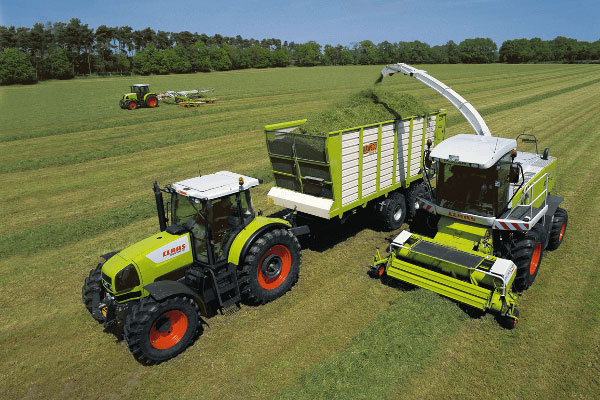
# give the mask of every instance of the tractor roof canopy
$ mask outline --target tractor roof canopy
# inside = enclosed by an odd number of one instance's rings
[[[134,85],[130,85],[133,87],[149,87],[149,84],[132,84]]]
[[[431,153],[431,157],[438,160],[457,162],[463,164],[475,164],[479,168],[486,169],[492,166],[505,155],[512,150],[517,148],[517,140],[497,137],[476,135],[468,134],[459,134],[443,141],[436,146]]]
[[[240,191],[240,183],[239,178],[243,179],[242,189],[245,190],[255,186],[259,185],[259,180],[251,177],[227,171],[221,171],[216,173],[197,177],[174,183],[172,186],[177,192],[183,195],[200,199],[210,200],[223,197]]]

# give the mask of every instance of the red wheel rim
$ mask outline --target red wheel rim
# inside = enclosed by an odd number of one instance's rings
[[[291,254],[288,248],[283,245],[274,245],[266,252],[258,263],[257,272],[257,279],[260,286],[265,289],[270,290],[277,288],[284,282],[288,275],[291,267]]]
[[[561,228],[561,229],[558,240],[560,241],[558,242],[561,242],[563,238],[566,228],[566,224],[563,224]]]
[[[541,243],[538,242],[535,248],[531,258],[530,267],[530,275],[534,274],[538,266],[541,254]]]
[[[188,323],[187,316],[182,311],[176,310],[171,310],[161,315],[152,325],[149,336],[151,345],[155,348],[161,350],[167,349],[172,347],[179,343],[187,331]]]
[[[377,271],[379,277],[383,276],[385,269],[384,267],[379,267]]]
[[[136,106],[135,102],[130,102],[129,105],[129,109],[133,110],[134,108],[135,110]]]
[[[148,104],[151,108],[152,107],[156,106],[157,102],[157,99],[153,97],[152,97],[148,99]]]

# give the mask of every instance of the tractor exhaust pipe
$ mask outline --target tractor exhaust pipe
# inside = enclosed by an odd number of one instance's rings
[[[163,201],[162,194],[159,187],[157,182],[155,181],[153,185],[153,188],[155,196],[157,211],[160,229],[160,231],[166,231],[166,219],[164,205]]]

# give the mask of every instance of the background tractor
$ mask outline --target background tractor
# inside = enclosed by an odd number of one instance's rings
[[[158,97],[156,93],[152,93],[149,88],[149,84],[132,84],[131,87],[131,92],[124,94],[122,99],[120,101],[120,107],[124,109],[128,109],[133,110],[140,107],[147,107],[151,108],[158,107]]]
[[[138,360],[147,363],[158,363],[176,356],[193,343],[203,330],[203,318],[215,315],[218,311],[241,302],[253,305],[263,304],[282,296],[297,282],[301,260],[301,249],[294,232],[300,233],[303,229],[292,228],[291,223],[284,219],[264,217],[253,210],[249,189],[260,184],[257,179],[225,171],[197,177],[168,185],[161,190],[155,181],[154,188],[160,232],[118,252],[102,255],[103,261],[88,274],[82,289],[82,299],[87,309],[97,321],[102,322],[107,329],[122,333],[129,349]],[[168,196],[166,209],[162,196]]]
[[[414,77],[437,91],[453,103],[467,119],[477,135],[460,134],[444,140],[431,150],[432,141],[428,141],[422,169],[427,171],[426,177],[436,175],[434,185],[428,180],[428,192],[419,197],[420,212],[426,212],[422,222],[432,230],[428,236],[403,231],[391,243],[389,256],[382,259],[377,253],[372,266],[372,273],[385,279],[389,277],[428,289],[483,311],[490,309],[498,314],[501,321],[507,328],[514,328],[518,319],[516,292],[529,288],[538,274],[544,251],[557,249],[563,241],[568,220],[567,212],[559,206],[563,198],[551,195],[556,176],[557,160],[549,155],[549,149],[538,155],[537,140],[533,135],[519,135],[516,140],[491,136],[490,131],[480,115],[469,103],[450,88],[422,71],[404,64],[398,64],[385,67],[382,76],[400,72]],[[536,153],[517,151],[518,139],[536,145]]]

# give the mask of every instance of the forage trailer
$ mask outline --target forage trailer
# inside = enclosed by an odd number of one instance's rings
[[[395,64],[382,69],[382,77],[398,72],[412,76],[436,90],[452,102],[467,119],[478,135],[460,134],[446,139],[431,149],[432,142],[428,142],[423,168],[434,170],[435,180],[426,193],[418,198],[422,212],[427,212],[425,220],[434,230],[434,237],[403,231],[391,242],[388,257],[382,258],[377,252],[372,267],[372,274],[384,278],[392,278],[428,289],[480,310],[491,310],[497,313],[505,327],[513,328],[518,321],[517,298],[515,292],[525,290],[534,282],[545,250],[555,250],[563,241],[568,219],[567,212],[559,206],[563,199],[551,194],[556,178],[557,160],[549,155],[549,149],[538,155],[536,138],[531,135],[519,135],[516,140],[491,136],[488,127],[474,108],[454,91],[425,72],[404,64]],[[518,139],[527,143],[536,143],[536,153],[517,151]]]
[[[361,208],[372,206],[380,227],[386,230],[397,229],[402,225],[407,215],[414,216],[417,206],[416,196],[425,192],[421,167],[426,141],[430,140],[437,144],[445,137],[446,112],[441,111],[422,116],[379,122],[357,127],[325,133],[321,136],[298,133],[298,128],[305,124],[307,119],[265,126],[267,148],[276,185],[267,194],[270,203],[294,210],[309,217],[316,217],[322,220],[339,219],[343,221]]]
[[[88,274],[82,289],[82,300],[89,312],[109,330],[121,331],[130,350],[137,359],[146,363],[158,363],[174,357],[191,345],[202,332],[203,317],[211,317],[218,311],[241,302],[248,304],[263,304],[280,297],[297,282],[301,260],[301,249],[290,223],[284,219],[264,217],[254,212],[249,189],[261,183],[257,179],[225,171],[215,173],[180,181],[161,189],[155,181],[154,188],[160,232],[120,251],[102,255],[103,261]],[[167,207],[164,206],[163,195],[168,197]]]
[[[158,97],[156,93],[150,92],[149,84],[132,84],[131,87],[131,92],[124,94],[120,102],[120,108],[125,109],[133,110],[137,108],[143,107],[147,107],[151,108],[158,107]]]

